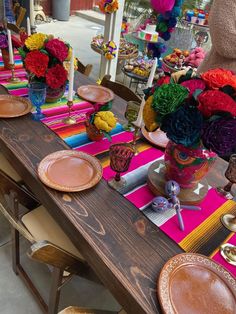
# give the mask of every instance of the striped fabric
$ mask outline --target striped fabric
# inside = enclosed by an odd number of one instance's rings
[[[236,205],[234,201],[228,201],[216,193],[215,189],[209,187],[209,191],[205,199],[201,205],[201,211],[193,211],[183,210],[182,214],[185,225],[185,231],[180,231],[176,215],[174,211],[170,210],[163,213],[154,213],[151,208],[151,203],[154,196],[148,187],[146,182],[148,167],[155,161],[163,159],[163,152],[153,147],[139,138],[137,145],[139,154],[133,158],[129,170],[122,175],[127,180],[127,185],[122,191],[122,195],[126,198],[138,208],[155,224],[184,250],[187,252],[195,252],[207,255],[212,255],[212,258],[230,270],[236,276],[236,269],[225,263],[219,252],[219,245],[227,239],[236,244],[236,236],[232,237],[231,233],[223,227],[220,221],[220,216],[225,213],[229,213],[236,214]],[[62,98],[58,103],[46,104],[42,107],[43,113],[47,116],[41,121],[46,125],[60,137],[73,149],[82,151],[94,155],[101,161],[103,168],[103,176],[105,180],[109,180],[115,175],[109,165],[109,151],[110,143],[105,137],[102,141],[96,142],[92,142],[88,139],[85,128],[86,113],[93,113],[93,106],[87,102],[76,97],[73,108],[73,116],[76,117],[77,124],[73,125],[66,125],[62,122],[68,113],[68,109],[66,105],[66,99]],[[133,138],[133,133],[124,131],[122,125],[118,124],[112,132],[112,143],[127,142],[132,142]],[[23,77],[21,83],[14,86],[9,85],[6,81],[2,80],[2,83],[9,88],[11,93],[25,96],[27,93],[27,81]]]

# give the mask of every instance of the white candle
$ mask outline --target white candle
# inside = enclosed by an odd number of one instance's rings
[[[70,62],[69,80],[69,86],[68,97],[68,101],[73,101],[73,93],[74,77],[74,52],[72,48],[72,52]]]
[[[31,30],[30,19],[31,18],[27,17],[27,35],[30,36],[31,36]]]
[[[155,76],[157,65],[158,61],[156,57],[154,60],[154,61],[151,71],[150,75],[149,76],[148,82],[147,83],[146,88],[148,88],[152,87],[154,78]]]
[[[11,31],[9,30],[7,30],[8,40],[9,57],[9,63],[13,65],[14,63],[13,47],[12,46]]]
[[[143,123],[143,110],[146,102],[144,96],[143,98],[140,107],[140,108],[137,120],[134,122],[132,123],[136,126],[140,128],[142,127]],[[147,88],[148,88],[152,87],[154,78],[156,72],[157,64],[157,58],[155,58],[154,61],[148,80],[146,87]]]
[[[34,26],[34,0],[30,0],[30,22],[31,26]]]

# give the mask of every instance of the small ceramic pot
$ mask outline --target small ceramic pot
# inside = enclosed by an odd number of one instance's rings
[[[88,137],[91,141],[101,141],[103,139],[104,135],[97,129],[95,125],[91,124],[87,121],[86,122],[86,130]]]

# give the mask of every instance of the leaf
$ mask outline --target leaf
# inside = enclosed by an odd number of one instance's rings
[[[104,134],[104,135],[108,140],[110,143],[112,140],[111,135],[108,133],[104,131],[101,132]]]
[[[107,111],[111,110],[112,106],[112,101],[108,102],[107,104],[100,107],[99,111]]]
[[[202,89],[198,89],[193,93],[193,97],[197,102],[198,98],[198,96],[204,91]]]
[[[23,59],[26,57],[26,53],[22,47],[21,47],[18,49],[19,53]]]

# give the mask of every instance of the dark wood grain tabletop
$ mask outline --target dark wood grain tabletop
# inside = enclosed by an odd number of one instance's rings
[[[42,123],[33,121],[30,113],[23,117],[11,119],[0,119],[0,149],[19,173],[27,185],[65,231],[103,283],[111,292],[128,313],[161,313],[156,294],[156,285],[158,276],[165,262],[173,256],[183,251],[179,247],[144,216],[138,209],[122,196],[108,187],[107,183],[103,180],[95,187],[89,190],[77,193],[65,194],[48,188],[41,183],[37,176],[37,166],[44,157],[53,152],[69,148],[62,140]],[[228,164],[219,158],[208,178],[211,186],[222,185],[227,182],[223,175]],[[121,98],[115,97],[113,109],[117,116],[122,120],[126,104]],[[75,88],[82,85],[95,83],[81,74],[76,74]]]

